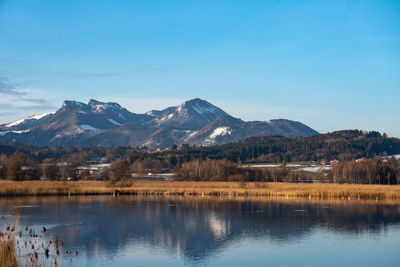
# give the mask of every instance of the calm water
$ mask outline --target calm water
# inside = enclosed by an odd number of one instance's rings
[[[48,228],[44,238],[53,238],[57,235],[64,243],[66,247],[79,250],[79,256],[74,259],[73,263],[78,266],[400,266],[400,206],[396,205],[342,201],[317,203],[308,201],[242,201],[211,199],[165,199],[122,197],[117,198],[107,197],[58,197],[56,198],[29,198],[0,200],[0,223],[3,228],[9,218],[8,211],[13,208],[19,209],[19,225],[23,226],[28,225],[40,230],[43,225]]]

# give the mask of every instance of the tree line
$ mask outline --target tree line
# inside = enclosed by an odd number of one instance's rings
[[[66,161],[62,159],[50,158],[46,158],[40,161],[30,157],[23,152],[17,151],[8,157],[6,154],[0,154],[0,179],[3,178],[16,181],[42,179],[57,180],[73,180],[77,179],[98,180],[122,180],[132,178],[132,173],[140,175],[144,175],[150,172],[160,173],[170,171],[167,164],[162,161],[150,159],[141,160],[139,159],[131,163],[125,158],[113,160],[109,164],[105,164],[104,167],[100,167],[93,169],[87,162],[78,160],[70,161]]]
[[[199,181],[237,181],[246,182],[250,181],[267,182],[312,182],[316,181],[338,183],[369,184],[400,184],[400,162],[395,157],[389,158],[381,158],[377,157],[370,159],[365,158],[348,161],[333,161],[329,171],[312,172],[294,168],[283,164],[276,167],[253,168],[244,166],[226,159],[207,159],[203,160],[197,159],[183,163],[172,170],[176,173],[176,180]],[[137,160],[132,164],[126,159],[115,160],[105,167],[92,172],[91,168],[83,168],[77,163],[70,163],[51,158],[47,158],[40,162],[30,158],[22,152],[16,152],[9,157],[4,154],[0,154],[0,177],[18,181],[44,178],[54,180],[84,179],[118,181],[131,180],[134,174],[138,177],[149,172],[159,173],[171,170],[166,162],[151,159]]]
[[[332,182],[339,183],[346,183],[369,184],[400,184],[400,162],[395,158],[393,157],[389,159],[361,159],[354,161],[339,162],[339,161],[333,163],[331,170],[330,175]]]
[[[315,181],[337,183],[366,184],[387,184],[389,185],[400,184],[400,162],[395,157],[388,159],[384,158],[362,159],[342,162],[337,160],[333,162],[329,171],[323,172],[313,172],[301,170],[283,165],[278,167],[252,168],[243,168],[232,162],[227,160],[194,160],[183,164],[177,171],[177,178],[181,180],[200,181],[241,181],[245,182],[249,181],[268,182],[311,182]]]

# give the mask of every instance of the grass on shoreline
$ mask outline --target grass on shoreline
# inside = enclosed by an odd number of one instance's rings
[[[273,183],[249,182],[245,183],[235,182],[194,182],[172,181],[138,181],[131,184],[121,183],[111,186],[109,183],[100,181],[71,181],[67,182],[53,181],[25,181],[21,182],[7,181],[0,181],[0,197],[15,196],[39,196],[72,195],[95,195],[118,194],[149,195],[167,195],[200,196],[245,196],[290,197],[302,197],[326,199],[327,198],[342,198],[361,199],[365,200],[372,199],[389,199],[400,200],[400,185],[369,185],[347,184],[331,184]]]

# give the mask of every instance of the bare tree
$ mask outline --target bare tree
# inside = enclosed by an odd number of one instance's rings
[[[132,177],[131,170],[129,163],[125,160],[117,160],[112,163],[111,166],[112,177],[116,180],[123,180]]]
[[[6,162],[7,169],[6,170],[7,174],[7,178],[14,180],[19,181],[23,180],[25,177],[23,167],[26,160],[26,156],[23,152],[16,151],[15,153],[11,155],[9,159]]]

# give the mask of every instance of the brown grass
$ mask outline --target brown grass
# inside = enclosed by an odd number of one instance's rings
[[[0,240],[0,266],[14,267],[18,266],[18,263],[15,254],[14,239],[7,239],[3,240]]]
[[[246,183],[234,182],[191,182],[169,181],[141,181],[135,182],[130,186],[123,184],[116,184],[112,186],[108,183],[100,181],[72,181],[68,182],[46,181],[26,181],[22,182],[4,181],[0,181],[0,196],[34,196],[57,195],[94,195],[117,194],[154,195],[172,195],[195,196],[253,196],[284,197],[297,197],[318,198],[322,199],[329,198],[374,199],[391,199],[400,200],[400,185],[368,185],[346,184],[312,184],[290,183],[270,183],[250,182]]]
[[[72,266],[72,259],[78,256],[78,251],[72,252],[72,250],[65,250],[62,243],[56,235],[54,240],[46,238],[46,229],[44,226],[40,232],[38,232],[28,226],[22,227],[18,225],[18,210],[12,209],[9,212],[10,220],[4,224],[4,232],[0,232],[0,267],[29,266],[33,267],[40,266],[61,266],[68,262],[68,266]]]

